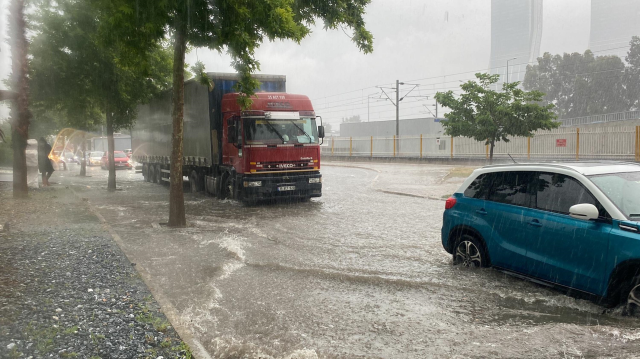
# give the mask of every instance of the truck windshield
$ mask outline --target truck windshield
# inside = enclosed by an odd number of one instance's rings
[[[244,126],[245,140],[247,144],[271,144],[286,143],[295,144],[318,143],[317,128],[315,118],[305,117],[296,120],[284,119],[244,118]]]

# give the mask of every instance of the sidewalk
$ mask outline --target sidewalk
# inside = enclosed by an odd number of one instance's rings
[[[29,200],[12,199],[10,183],[0,183],[0,282],[0,358],[36,358],[49,357],[72,358],[186,358],[192,355],[172,327],[135,269],[135,263],[130,263],[96,217],[88,209],[87,204],[62,185],[41,189],[31,189]]]

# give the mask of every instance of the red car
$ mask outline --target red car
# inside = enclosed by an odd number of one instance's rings
[[[133,167],[128,156],[122,151],[114,151],[114,161],[116,169],[132,169]],[[104,152],[104,153],[101,159],[101,169],[108,169],[108,152]]]

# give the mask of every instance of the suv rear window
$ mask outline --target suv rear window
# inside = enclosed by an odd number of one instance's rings
[[[531,196],[530,185],[535,181],[535,172],[521,171],[511,171],[507,172],[501,172],[495,173],[496,176],[491,190],[489,194],[489,200],[496,202],[521,206],[530,206],[531,200]]]
[[[493,181],[494,173],[490,173],[486,174],[483,174],[477,177],[467,188],[464,192],[464,196],[470,198],[482,199],[486,199],[488,193],[490,189],[491,185]]]
[[[465,197],[481,199],[486,199],[497,202],[522,206],[529,206],[531,202],[531,198],[530,184],[532,184],[535,178],[535,172],[521,171],[507,171],[505,172],[497,172],[484,174],[477,177],[467,188],[464,192]]]

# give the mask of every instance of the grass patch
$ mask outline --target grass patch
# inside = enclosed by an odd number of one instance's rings
[[[59,328],[53,327],[36,327],[31,324],[29,324],[25,330],[28,337],[31,341],[35,342],[36,348],[38,351],[44,354],[48,353],[55,348],[54,339],[59,333]]]
[[[69,352],[64,352],[60,354],[61,359],[62,358],[74,358],[78,357],[78,353],[73,352],[67,353]]]
[[[190,349],[186,343],[182,342],[181,343],[181,344],[177,346],[172,347],[171,350],[176,352],[181,355],[182,358],[187,359],[193,359],[193,355]]]
[[[78,326],[74,326],[69,328],[64,331],[64,334],[73,334],[78,330]]]
[[[148,312],[148,310],[143,310],[143,313],[138,314],[135,318],[138,322],[152,325],[156,331],[160,332],[165,333],[170,325],[169,322],[163,319],[155,317],[153,314]]]
[[[9,358],[12,359],[16,359],[20,358],[23,354],[23,353],[18,351],[16,347],[13,347],[11,351],[9,353]]]

